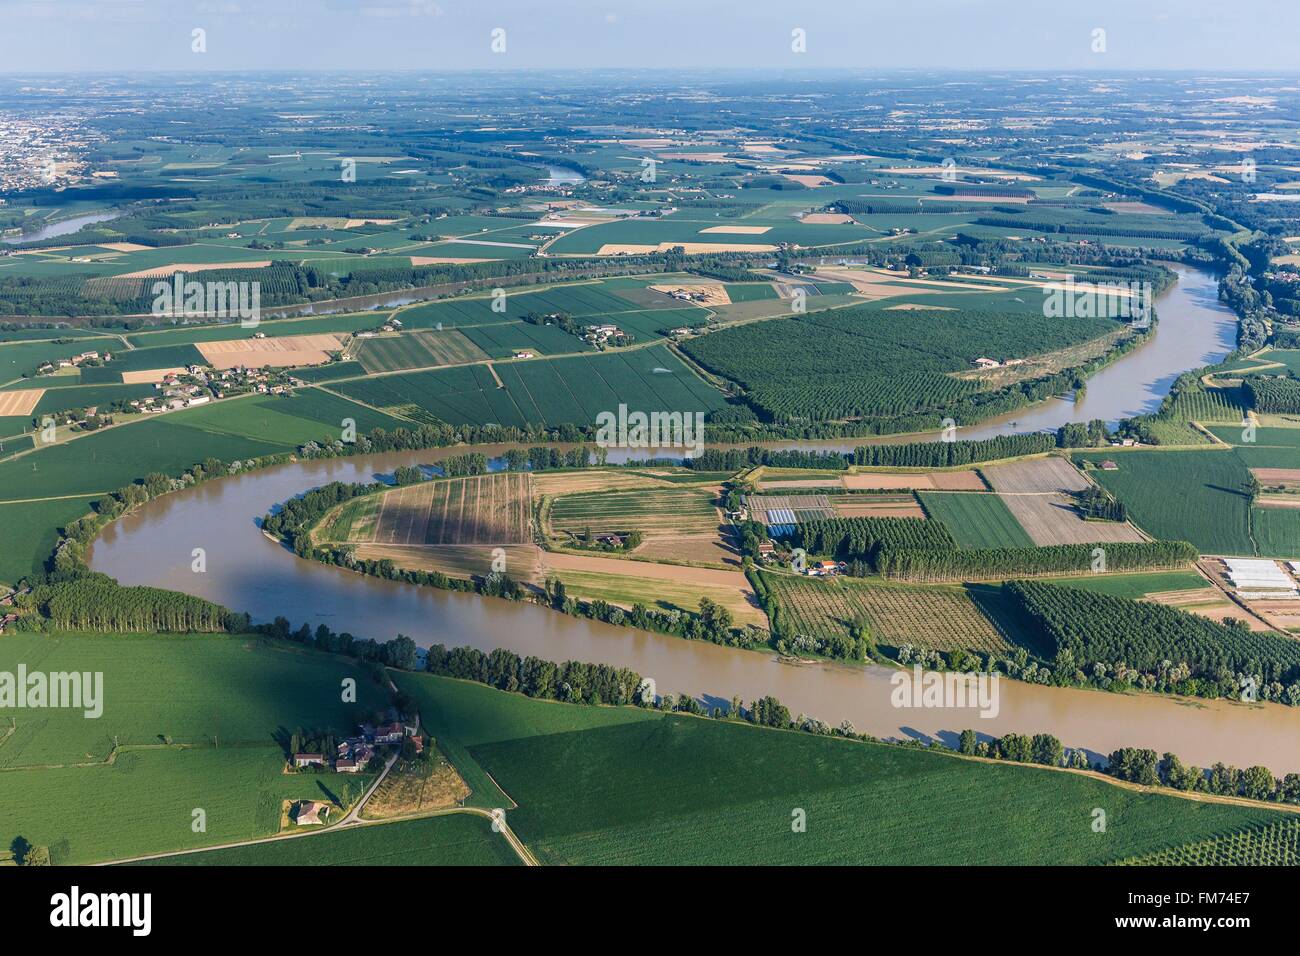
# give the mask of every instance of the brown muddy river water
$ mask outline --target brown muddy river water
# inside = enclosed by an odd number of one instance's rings
[[[773,693],[796,714],[803,711],[835,725],[847,719],[859,730],[885,737],[940,736],[950,744],[966,726],[985,734],[1050,732],[1069,746],[1104,754],[1124,745],[1172,751],[1202,767],[1219,760],[1243,767],[1262,763],[1277,773],[1300,771],[1300,707],[1201,701],[1042,687],[1010,681],[1000,682],[997,716],[981,717],[976,709],[896,708],[891,702],[890,669],[826,664],[790,665],[767,653],[735,650],[568,617],[543,608],[371,579],[300,559],[260,533],[255,521],[275,504],[331,480],[366,481],[401,464],[429,464],[465,449],[445,449],[290,464],[209,483],[156,500],[109,527],[91,552],[90,565],[129,585],[147,584],[196,594],[266,621],[277,616],[382,640],[403,632],[422,644],[470,645],[486,650],[502,647],[555,660],[576,659],[629,667],[655,680],[660,693],[690,692],[713,706]],[[1232,318],[1213,301],[1214,278],[1204,272],[1182,269],[1182,280],[1159,301],[1160,326],[1152,340],[1095,377],[1079,410],[1081,417],[1114,417],[1153,407],[1177,372],[1214,360],[1231,349]],[[207,572],[191,572],[192,549],[205,548]],[[1022,427],[1049,427],[1036,411],[1017,416]],[[1042,405],[1042,415],[1056,416],[1063,401]],[[491,457],[502,448],[479,448]]]

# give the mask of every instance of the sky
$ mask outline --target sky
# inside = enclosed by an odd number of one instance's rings
[[[498,70],[595,68],[734,69],[822,69],[1085,70],[1300,71],[1300,0],[801,0],[342,0],[0,0],[0,72],[296,70]]]

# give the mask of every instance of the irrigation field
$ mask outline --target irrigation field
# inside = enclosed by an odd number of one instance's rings
[[[462,364],[488,359],[489,355],[458,331],[426,331],[422,330],[398,335],[362,339],[356,356],[367,373],[394,371],[415,368]]]
[[[929,515],[943,522],[949,529],[958,546],[964,548],[994,548],[1033,547],[1034,542],[1021,526],[1001,498],[997,494],[922,492],[918,495]]]
[[[720,522],[715,504],[717,489],[685,487],[651,488],[562,495],[554,499],[550,509],[550,524],[557,530],[579,533],[589,530],[596,533],[640,531],[647,535],[676,534],[716,534]]]
[[[764,579],[780,609],[783,629],[821,638],[845,634],[850,626],[861,619],[867,623],[876,642],[895,646],[906,643],[931,649],[962,649],[987,653],[1007,651],[1012,645],[997,626],[984,614],[964,587],[901,586],[862,582],[841,578],[825,581],[783,574],[764,574]]]
[[[579,424],[594,424],[600,412],[614,413],[622,403],[631,411],[708,412],[725,406],[724,396],[688,370],[666,347],[657,345],[625,352],[501,364],[495,367],[500,383],[487,366],[473,365],[421,372],[396,374],[338,384],[337,391],[375,407],[395,410],[409,417],[437,419],[454,425],[495,423],[505,426]]]
[[[533,313],[541,315],[564,313],[574,316],[596,315],[629,311],[640,307],[607,289],[602,282],[549,288],[538,291],[512,293],[507,291],[504,312],[494,311],[492,297],[467,298],[436,302],[400,310],[398,316],[406,328],[451,328],[498,323]]]

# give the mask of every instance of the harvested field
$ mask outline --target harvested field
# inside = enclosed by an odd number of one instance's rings
[[[1036,545],[1080,544],[1116,542],[1139,542],[1146,540],[1131,524],[1102,521],[1085,521],[1076,511],[1070,498],[1066,495],[1049,493],[1014,493],[1000,495],[1005,504]]]
[[[732,252],[748,252],[759,253],[776,251],[777,246],[768,244],[716,243],[690,242],[665,242],[654,244],[604,243],[597,252],[596,256],[614,256],[622,254],[636,255],[666,251],[675,247],[683,247],[686,255]]]
[[[1085,490],[1088,486],[1087,480],[1065,459],[1057,457],[986,466],[982,470],[992,488],[1001,493],[1047,493]]]
[[[329,352],[339,351],[344,347],[340,336],[331,334],[239,339],[195,343],[205,360],[217,369],[225,369],[241,366],[259,368],[264,366],[287,367],[323,364],[329,360]]]
[[[1300,508],[1300,497],[1293,494],[1275,495],[1264,494],[1255,499],[1255,503],[1258,507],[1291,509]]]
[[[417,545],[518,544],[531,542],[531,499],[528,474],[519,471],[472,477],[429,481],[385,492],[380,498],[379,514],[373,542],[377,544]]]
[[[845,578],[822,580],[766,573],[764,579],[795,632],[823,638],[845,634],[858,619],[866,619],[876,642],[890,647],[908,643],[927,649],[949,650],[958,648],[985,653],[1003,652],[1013,646],[964,588],[941,586],[904,586],[861,582]]]
[[[1209,587],[1199,590],[1152,593],[1143,599],[1168,606],[1219,622],[1227,618],[1246,622],[1252,631],[1259,632],[1272,630],[1265,623],[1230,600],[1216,588]],[[1289,609],[1300,614],[1300,606]],[[1259,612],[1268,614],[1262,606]],[[1276,618],[1276,614],[1269,614],[1270,618]]]
[[[854,221],[851,215],[840,213],[808,213],[803,216],[800,221],[806,224],[840,224],[853,223]]]
[[[637,488],[663,488],[666,483],[644,475],[624,469],[585,469],[569,472],[543,472],[533,476],[537,495],[554,496],[593,491],[607,491]]]
[[[0,392],[0,417],[13,416],[24,416],[31,415],[44,394],[45,389],[25,389],[5,392]]]
[[[161,382],[169,374],[184,374],[187,370],[183,367],[172,367],[148,370],[125,371],[121,373],[123,384],[133,384]]]
[[[785,178],[809,188],[816,188],[831,185],[835,185],[834,181],[822,175],[816,174],[800,174],[782,173]]]
[[[729,609],[738,623],[766,627],[767,621],[743,573],[739,571],[656,564],[649,562],[552,552],[541,552],[544,576],[557,576],[573,594],[593,599],[599,598],[626,608],[638,602],[650,607],[672,608],[697,612],[700,599],[706,597]]]
[[[795,489],[838,488],[843,487],[838,479],[792,479],[788,480],[758,481],[757,488],[761,491]]]
[[[107,243],[96,243],[99,247],[123,253],[146,251],[150,250],[152,247],[130,242],[111,242]]]
[[[1300,469],[1284,468],[1253,468],[1249,469],[1261,483],[1273,483],[1277,484],[1300,483]]]
[[[455,806],[469,796],[470,789],[452,764],[439,752],[435,750],[430,761],[401,760],[384,779],[366,805],[362,817],[366,819],[384,819]]]
[[[656,535],[648,538],[633,553],[638,559],[677,562],[687,562],[738,567],[741,562],[741,556],[731,543],[732,535],[720,528],[709,534],[673,535]]]
[[[884,307],[886,311],[958,311],[953,307],[922,304],[906,303]]]
[[[441,573],[454,577],[484,576],[493,571],[493,565],[498,549],[505,552],[506,573],[516,581],[537,584],[543,581],[539,562],[542,551],[534,545],[406,545],[360,544],[356,550],[356,557],[367,560],[389,559],[398,567]]]
[[[920,473],[901,473],[863,472],[844,475],[840,480],[843,487],[850,490],[898,489],[917,490],[978,491],[987,490],[987,486],[976,470],[961,471],[940,471]]]
[[[1077,544],[1144,541],[1143,537],[1131,524],[1099,521],[1085,521],[1075,509],[1069,492],[1084,490],[1090,484],[1069,462],[1057,457],[983,467],[983,474],[1036,545]]]
[[[167,277],[179,272],[188,273],[215,270],[254,269],[265,268],[271,266],[271,260],[261,260],[257,261],[244,261],[217,263],[190,263],[174,264],[117,275],[116,278],[152,278]]]
[[[901,496],[885,495],[857,495],[847,496],[841,495],[829,499],[836,517],[902,517],[925,518],[927,514],[912,495]]]
[[[717,225],[698,230],[702,234],[727,234],[750,235],[760,235],[769,231],[772,227],[766,226],[722,225]]]

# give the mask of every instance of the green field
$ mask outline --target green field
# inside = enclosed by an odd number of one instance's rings
[[[256,329],[270,337],[333,333],[348,333],[375,328],[382,324],[384,313],[366,312],[357,314],[346,314],[278,320],[263,319]],[[249,338],[253,330],[243,328],[239,323],[232,323],[188,326],[181,324],[174,327],[150,328],[127,336],[128,341],[137,349]]]
[[[271,835],[278,831],[282,800],[337,798],[345,805],[359,797],[365,776],[332,773],[284,774],[284,753],[276,746],[247,745],[216,748],[136,750],[123,753],[111,764],[82,767],[15,769],[0,773],[0,801],[5,809],[2,827],[6,847],[19,835],[37,846],[49,846],[55,864],[90,863]],[[206,811],[207,832],[192,832],[193,810]]]
[[[976,357],[990,355],[1025,358],[1062,349],[1113,333],[1120,327],[1112,319],[1092,318],[1062,323],[1031,314],[1006,312],[977,292],[960,312],[928,311],[895,311],[876,305],[814,311],[784,319],[726,327],[684,342],[681,349],[705,368],[744,387],[749,405],[780,422],[836,420],[844,418],[892,419],[934,412],[934,426],[947,415],[966,422],[1010,406],[993,404],[1000,398],[974,380],[954,377],[951,373],[969,370]]]
[[[865,622],[875,645],[894,649],[905,643],[928,649],[948,651],[956,649],[992,654],[1005,652],[1012,646],[1000,625],[973,596],[971,591],[961,586],[912,586],[842,577],[824,581],[795,575],[763,573],[763,578],[778,609],[782,633],[824,638],[847,634],[853,625]]]
[[[979,763],[912,750],[629,709],[595,708],[536,701],[429,675],[400,674],[398,683],[421,701],[421,714],[442,743],[453,736],[520,806],[506,813],[512,828],[544,862],[575,864],[1064,864],[1105,863],[1281,819],[1276,811],[1189,801],[1133,792],[1085,777],[1018,766]],[[1092,809],[1107,808],[1107,832],[1092,832]],[[807,832],[791,832],[794,808],[807,812]]]
[[[1193,571],[1175,571],[1129,574],[1101,574],[1059,578],[1043,578],[1046,583],[1057,584],[1123,598],[1138,599],[1148,594],[1186,590],[1199,590],[1209,586],[1209,582]]]
[[[310,838],[276,841],[243,847],[188,854],[151,861],[147,865],[174,866],[478,866],[519,865],[519,859],[502,836],[492,832],[490,820],[466,814],[452,814],[324,833]]]
[[[406,410],[410,405],[448,424],[555,425],[565,424],[594,425],[598,414],[625,404],[633,411],[710,411],[724,406],[722,395],[704,382],[662,345],[594,356],[504,363],[495,367],[505,388],[499,388],[489,369],[480,365],[392,375],[337,384],[336,391],[375,407]]]
[[[1204,553],[1250,555],[1257,551],[1248,531],[1249,501],[1246,493],[1247,469],[1233,451],[1142,451],[1109,456],[1119,465],[1118,471],[1093,470],[1088,474],[1125,504],[1132,521],[1155,538],[1189,541]],[[1078,457],[1098,461],[1108,456],[1102,454],[1087,454]]]
[[[997,494],[920,492],[918,496],[928,515],[943,522],[961,548],[1006,548],[1033,547],[1034,543]]]
[[[95,496],[42,500],[19,503],[0,503],[0,528],[3,528],[4,543],[0,550],[0,582],[15,583],[22,577],[42,569],[45,561],[53,551],[57,538],[57,530],[88,513]]]
[[[715,503],[717,496],[712,490],[685,487],[665,488],[641,488],[625,490],[562,495],[555,498],[550,510],[550,521],[553,527],[579,533],[589,530],[595,533],[636,531],[670,531],[674,533],[708,533],[718,529],[718,517]]]
[[[362,778],[331,774],[283,775],[284,745],[293,727],[349,731],[387,699],[357,661],[256,638],[219,635],[9,635],[0,641],[0,670],[86,671],[103,673],[102,716],[88,720],[81,710],[44,710],[36,717],[18,710],[0,752],[0,840],[6,847],[17,835],[53,849],[57,862],[86,862],[199,846],[276,832],[282,798],[358,797]],[[339,688],[343,677],[356,678],[359,704],[342,704]],[[191,810],[207,810],[208,832],[191,832]]]
[[[390,336],[362,339],[357,353],[357,359],[367,373],[383,372],[415,368],[460,364],[486,359],[488,355],[457,330],[419,331]]]
[[[1133,866],[1187,866],[1210,867],[1237,866],[1300,866],[1300,820],[1289,820],[1245,828],[1204,840],[1163,849],[1147,855],[1123,860],[1122,864]]]

